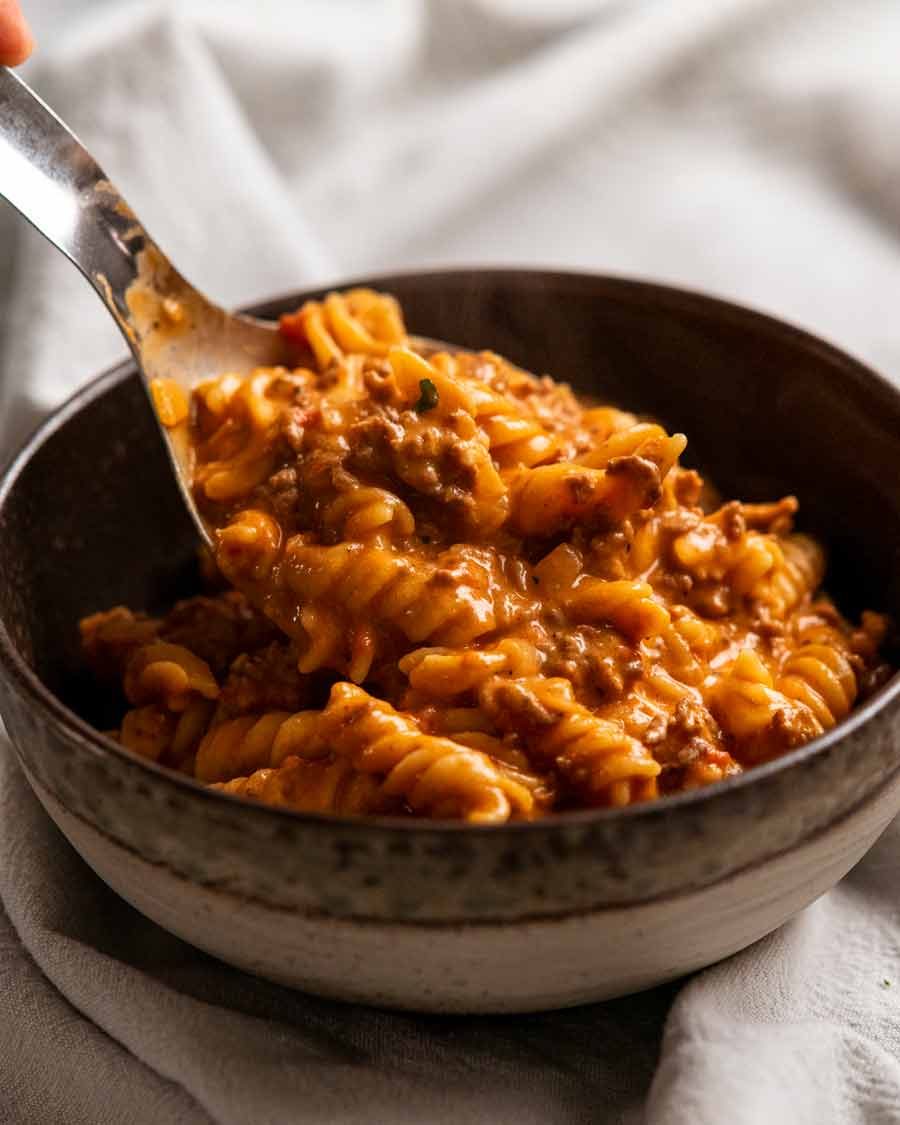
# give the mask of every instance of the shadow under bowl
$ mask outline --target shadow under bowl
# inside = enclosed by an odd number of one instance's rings
[[[195,541],[132,363],[125,362],[90,383],[44,424],[9,468],[0,488],[0,710],[31,786],[63,832],[102,878],[146,915],[197,946],[252,972],[321,994],[416,1010],[521,1012],[581,1003],[651,986],[726,956],[768,933],[835,883],[862,855],[900,807],[900,680],[896,677],[833,732],[775,762],[712,788],[626,809],[569,813],[534,823],[481,828],[442,823],[334,819],[243,803],[132,755],[93,729],[114,723],[81,662],[76,625],[83,615],[121,603],[154,611],[197,590]],[[475,269],[383,276],[371,282],[399,297],[412,331],[477,348],[489,347],[538,372],[546,371],[605,401],[653,415],[691,438],[686,463],[700,468],[727,495],[756,501],[794,492],[801,501],[801,527],[824,539],[830,553],[828,588],[850,615],[870,606],[900,617],[900,392],[833,346],[771,318],[712,298],[657,285],[585,274]],[[252,310],[272,316],[317,293],[298,293]]]

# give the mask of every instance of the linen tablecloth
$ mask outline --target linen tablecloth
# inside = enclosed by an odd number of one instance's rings
[[[900,371],[900,7],[892,0],[700,0],[625,2],[590,0],[334,0],[123,4],[37,0],[29,7],[42,49],[25,74],[79,133],[187,276],[227,304],[375,270],[452,262],[560,265],[654,277],[709,290],[770,310],[822,333],[894,376]],[[38,807],[5,745],[0,761],[0,1118],[14,1125],[380,1123],[575,1123],[864,1125],[900,1121],[900,877],[897,825],[838,887],[769,939],[688,980],[631,998],[548,1015],[495,1018],[418,1017],[353,1008],[289,992],[223,966],[160,930],[114,896],[79,859]],[[5,208],[0,216],[0,462],[44,413],[123,348],[99,303],[81,279]]]

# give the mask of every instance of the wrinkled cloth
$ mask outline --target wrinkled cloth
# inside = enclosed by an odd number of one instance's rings
[[[227,305],[375,271],[451,263],[529,263],[653,277],[730,296],[814,329],[894,376],[900,375],[900,64],[900,7],[892,0],[431,0],[331,0],[89,5],[73,0],[34,0],[29,10],[44,49],[25,75],[83,138],[165,248],[191,279]],[[629,998],[560,1013],[499,1018],[421,1017],[350,1007],[290,992],[226,967],[152,925],[109,891],[71,849],[34,800],[6,745],[0,745],[0,1118],[12,1125],[388,1123],[623,1123],[627,1125],[869,1125],[900,1121],[900,884],[897,824],[841,884],[774,935],[690,979]],[[71,268],[4,208],[0,224],[0,462],[51,407],[124,349],[100,304]]]

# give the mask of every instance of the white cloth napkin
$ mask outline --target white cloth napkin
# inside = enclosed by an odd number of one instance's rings
[[[273,0],[97,5],[73,25],[74,0],[35,0],[31,7],[44,49],[28,77],[77,130],[188,277],[229,304],[373,270],[452,262],[527,262],[650,276],[720,292],[808,325],[896,376],[900,372],[900,9],[894,0],[545,0]],[[862,1125],[900,1121],[900,871],[896,825],[842,884],[778,933],[685,983],[567,1013],[499,1019],[420,1018],[349,1008],[288,992],[218,964],[146,922],[101,884],[45,819],[5,748],[0,753],[0,1120],[18,1125],[121,1123],[546,1123],[617,1122],[652,1125]],[[123,349],[100,304],[70,268],[5,209],[0,218],[0,462],[49,407]]]

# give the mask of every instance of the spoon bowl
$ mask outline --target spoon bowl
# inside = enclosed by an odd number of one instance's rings
[[[158,380],[179,387],[186,402],[193,387],[204,378],[225,373],[245,375],[257,367],[289,365],[292,357],[275,321],[227,311],[191,285],[173,265],[85,147],[52,110],[14,72],[0,66],[0,194],[77,267],[94,288],[122,332],[148,393]],[[211,546],[213,534],[194,503],[187,428],[163,426],[154,410],[179,488],[202,541]],[[456,351],[454,345],[416,336],[413,346],[429,351]]]
[[[90,153],[60,119],[13,71],[0,67],[0,194],[81,271],[100,297],[122,333],[148,392],[159,381],[179,388],[185,403],[199,380],[224,373],[243,375],[258,367],[290,364],[292,357],[275,321],[225,310],[190,284],[168,259]],[[211,546],[212,534],[193,500],[189,442],[186,427],[158,424],[182,495],[202,540]],[[440,341],[416,337],[415,344],[431,351],[457,349]]]

